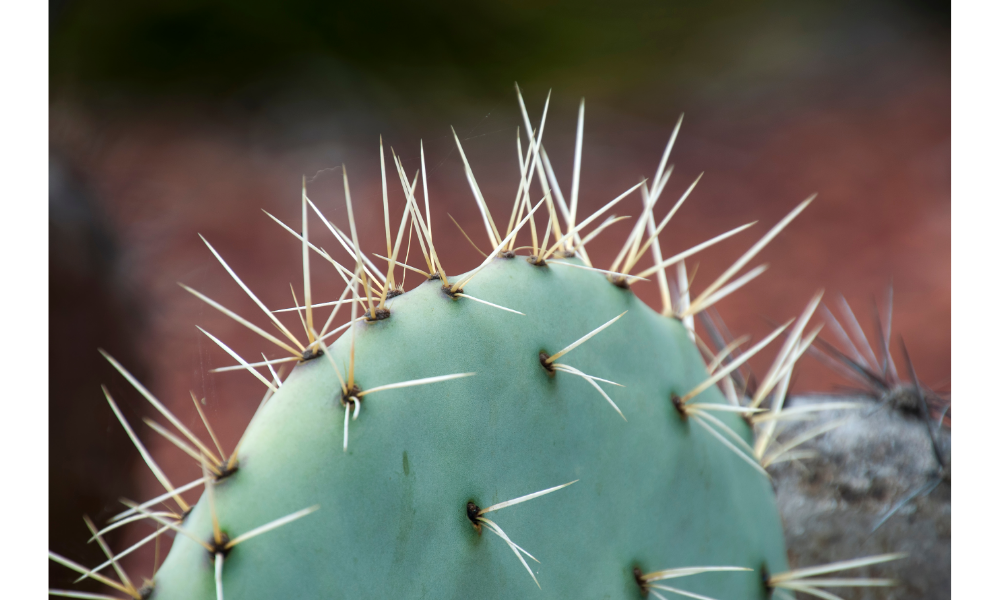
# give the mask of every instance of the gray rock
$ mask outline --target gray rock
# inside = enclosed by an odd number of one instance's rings
[[[809,429],[831,421],[856,415],[844,425],[799,447],[818,452],[815,458],[779,463],[769,469],[774,478],[778,504],[784,523],[791,567],[805,567],[882,553],[907,552],[907,558],[829,576],[834,577],[889,577],[900,583],[893,588],[833,588],[829,590],[846,600],[903,599],[950,599],[951,569],[951,496],[950,475],[938,485],[940,471],[925,423],[917,417],[862,399],[862,410],[818,412],[815,420],[789,424],[779,436],[784,442]],[[792,398],[794,407],[845,398],[812,396]],[[937,435],[945,456],[950,461],[950,429],[941,428]],[[872,531],[893,508],[919,490],[929,491],[915,496]]]

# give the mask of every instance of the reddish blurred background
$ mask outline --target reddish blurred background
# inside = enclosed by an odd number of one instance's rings
[[[193,327],[200,324],[249,359],[274,349],[176,286],[188,284],[261,324],[261,315],[197,238],[203,233],[270,308],[290,306],[289,282],[301,290],[301,246],[258,209],[291,223],[299,218],[301,176],[310,177],[309,195],[338,225],[347,226],[339,164],[347,164],[363,247],[376,252],[383,235],[378,157],[379,136],[401,156],[411,175],[419,166],[419,141],[425,144],[436,244],[450,273],[465,271],[480,261],[446,216],[450,213],[482,248],[486,240],[448,125],[458,132],[490,207],[505,219],[519,182],[514,131],[521,124],[513,83],[519,81],[536,124],[548,89],[554,89],[544,143],[564,190],[569,188],[577,104],[587,97],[580,212],[590,212],[654,171],[677,117],[685,115],[660,216],[701,171],[706,175],[665,233],[663,252],[678,251],[747,221],[761,220],[755,228],[695,257],[697,292],[802,199],[817,191],[818,199],[751,264],[770,263],[769,272],[717,306],[732,332],[760,337],[770,329],[765,319],[788,320],[822,287],[830,303],[843,293],[873,341],[872,297],[883,307],[889,281],[894,286],[893,351],[902,335],[924,383],[947,390],[950,374],[950,5],[936,2],[755,2],[657,3],[503,2],[488,4],[337,3],[78,0],[53,3],[51,27],[50,324],[51,399],[50,548],[89,565],[102,560],[79,519],[84,512],[99,520],[119,511],[118,497],[147,498],[160,490],[105,404],[99,386],[105,383],[175,484],[198,476],[195,465],[140,423],[150,409],[95,351],[100,345],[118,358],[186,423],[201,430],[188,390],[206,399],[205,409],[225,448],[232,449],[264,391],[248,374],[207,372],[233,362]],[[830,390],[849,383],[808,357],[800,363],[792,393]],[[597,266],[607,266],[631,225],[618,225],[588,248]],[[331,271],[314,258],[314,298],[330,299],[341,290]],[[130,557],[131,569],[149,575],[152,546]],[[402,193],[390,174],[390,200],[396,225],[402,212]],[[635,292],[658,307],[654,284],[638,284]],[[113,540],[118,548],[148,533],[136,528]],[[64,588],[74,576],[56,566],[52,584]],[[750,361],[758,373],[766,369],[774,351]],[[335,243],[315,224],[311,230],[329,250]],[[617,213],[637,214],[638,195]]]

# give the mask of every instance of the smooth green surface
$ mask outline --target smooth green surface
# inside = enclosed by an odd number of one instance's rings
[[[764,564],[771,573],[787,569],[781,525],[769,481],[697,425],[681,418],[670,402],[671,393],[684,394],[706,377],[703,361],[679,322],[663,317],[597,273],[562,266],[534,267],[520,258],[496,260],[464,288],[468,294],[526,313],[525,317],[442,294],[439,282],[429,281],[393,301],[389,320],[359,326],[356,333],[356,379],[362,389],[418,378],[473,371],[476,377],[366,395],[358,420],[351,422],[348,452],[342,450],[344,414],[336,375],[326,358],[299,364],[247,430],[238,472],[216,487],[221,527],[232,537],[287,514],[318,503],[318,512],[237,546],[224,562],[224,596],[243,600],[286,598],[641,598],[631,572],[636,564],[646,571],[692,566],[746,566],[756,571],[696,575],[663,583],[723,600],[766,598],[759,571]],[[179,535],[156,578],[155,600],[215,599],[212,559],[202,547]],[[488,515],[518,544],[542,562],[530,563],[541,586],[540,591],[506,544],[491,532],[476,533],[464,511],[469,499],[483,507],[577,479],[571,487]],[[622,319],[558,361],[627,387],[604,386],[629,421],[625,422],[585,380],[561,371],[551,378],[539,363],[538,351],[556,352],[627,309]],[[184,524],[207,541],[212,533],[205,496]],[[338,364],[347,365],[350,333],[330,348]],[[750,442],[749,426],[728,413],[720,417]],[[714,387],[698,401],[724,402]]]

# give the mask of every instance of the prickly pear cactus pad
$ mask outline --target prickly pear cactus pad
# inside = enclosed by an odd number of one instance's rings
[[[317,513],[232,549],[225,559],[224,587],[233,598],[275,598],[292,589],[302,598],[419,597],[478,598],[549,597],[640,597],[633,568],[646,572],[681,566],[746,566],[753,571],[712,573],[691,577],[686,590],[726,598],[766,598],[760,570],[785,571],[783,535],[769,480],[676,409],[671,398],[686,393],[706,378],[704,364],[679,321],[658,314],[596,272],[551,266],[537,267],[520,257],[495,260],[465,289],[471,294],[523,312],[522,316],[445,294],[439,282],[429,281],[391,301],[391,318],[360,325],[355,338],[355,383],[361,390],[441,374],[476,372],[470,377],[362,396],[359,418],[350,424],[348,451],[343,451],[343,422],[347,411],[334,367],[321,357],[299,365],[259,413],[240,448],[240,470],[215,485],[215,501],[220,527],[230,537],[307,506],[320,505]],[[154,598],[214,598],[213,556],[192,539],[179,538],[157,576]],[[572,481],[573,485],[486,516],[540,562],[526,558],[542,592],[502,538],[470,520],[467,502],[483,507]],[[555,362],[625,386],[603,385],[627,421],[583,377],[543,365],[539,352],[553,354],[622,312],[622,318]],[[205,497],[183,525],[198,538],[210,541],[213,527]],[[328,356],[346,372],[350,359],[350,333],[331,346]],[[750,444],[749,427],[737,416],[723,419]],[[700,394],[697,402],[725,402],[714,388]]]
[[[853,408],[841,403],[782,409],[793,368],[819,331],[804,331],[822,296],[816,293],[801,315],[746,349],[747,339],[715,339],[712,351],[694,325],[694,316],[763,273],[763,265],[738,274],[813,198],[802,202],[693,299],[683,259],[749,227],[742,226],[664,260],[658,235],[694,188],[694,182],[661,221],[653,213],[671,170],[666,168],[676,129],[652,181],[642,181],[587,217],[577,218],[580,136],[569,198],[564,197],[541,144],[545,118],[534,128],[521,102],[526,130],[539,132],[520,147],[521,182],[509,219],[494,219],[456,139],[490,245],[479,268],[449,277],[436,250],[424,167],[410,175],[392,153],[406,205],[401,224],[392,235],[384,151],[382,175],[387,254],[365,253],[359,244],[346,168],[342,171],[349,232],[329,221],[302,188],[301,229],[279,223],[302,242],[303,285],[292,309],[271,311],[206,240],[209,250],[265,314],[266,328],[185,286],[193,294],[279,348],[285,357],[251,364],[209,331],[201,330],[238,364],[226,368],[256,377],[268,391],[237,447],[225,453],[202,412],[210,443],[201,440],[112,356],[104,355],[171,425],[147,423],[189,456],[200,475],[180,487],[168,480],[105,388],[106,400],[166,492],[141,504],[132,502],[102,530],[85,520],[109,561],[90,569],[52,552],[52,560],[111,587],[120,596],[50,589],[56,596],[166,600],[420,598],[696,598],[711,600],[760,600],[800,592],[830,599],[823,586],[889,586],[888,580],[823,576],[900,557],[884,555],[789,571],[781,522],[767,468],[777,462],[806,457],[794,448],[827,428],[778,443],[784,424],[818,410]],[[607,268],[594,266],[585,244],[622,218],[600,217],[629,196],[641,196],[643,204],[621,251]],[[164,534],[174,537],[168,557],[141,586],[131,580],[119,564],[124,556]],[[784,333],[774,364],[752,391],[739,377],[739,366]],[[106,531],[136,522],[157,527],[144,541],[115,555],[102,538]],[[339,300],[314,302],[310,281],[318,276],[338,277],[346,283]],[[348,268],[314,242],[320,222],[346,253]],[[403,264],[400,250],[408,220],[424,263]],[[655,311],[636,297],[633,285],[656,284],[663,307]],[[397,283],[397,269],[413,270],[424,278],[410,290]],[[202,496],[192,506],[184,497],[193,490]],[[644,256],[653,266],[638,271]]]

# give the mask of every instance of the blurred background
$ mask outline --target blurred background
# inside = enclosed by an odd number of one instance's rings
[[[694,257],[696,293],[800,201],[816,191],[818,199],[753,262],[771,264],[765,275],[717,306],[732,333],[763,336],[775,322],[795,316],[820,287],[833,308],[843,294],[874,341],[873,300],[886,316],[887,286],[893,285],[892,349],[900,365],[898,337],[903,336],[922,382],[946,392],[950,375],[950,4],[933,0],[656,2],[652,1],[345,2],[225,0],[55,0],[50,3],[50,387],[51,391],[50,548],[89,565],[103,560],[79,519],[84,512],[99,521],[118,511],[117,497],[149,498],[160,490],[103,400],[100,384],[107,384],[128,418],[175,483],[198,475],[188,460],[140,423],[150,409],[95,351],[105,347],[193,428],[199,423],[188,390],[200,397],[224,447],[231,450],[263,395],[263,386],[246,374],[208,372],[232,361],[193,327],[200,324],[248,358],[273,349],[176,286],[182,281],[260,323],[259,313],[197,237],[202,233],[270,307],[291,306],[290,281],[301,291],[301,247],[259,209],[292,223],[299,217],[302,176],[309,177],[310,197],[342,228],[347,223],[339,164],[348,168],[363,247],[374,252],[383,233],[378,154],[379,136],[398,153],[411,175],[419,166],[419,143],[424,144],[436,242],[451,274],[467,270],[481,259],[447,218],[448,213],[484,248],[485,235],[448,126],[455,126],[493,214],[506,216],[518,187],[516,80],[536,124],[549,89],[552,95],[544,142],[564,190],[569,188],[577,106],[587,98],[580,201],[586,215],[644,177],[652,177],[674,123],[686,115],[671,161],[676,167],[657,213],[661,216],[699,173],[706,174],[663,236],[664,254],[681,250],[738,225],[760,219],[758,227]],[[832,391],[851,383],[808,356],[800,362],[792,393]],[[618,225],[588,248],[598,267],[608,266],[631,225]],[[333,273],[314,261],[315,298],[340,295]],[[151,545],[128,558],[131,569],[148,575],[155,557]],[[395,226],[402,212],[402,193],[390,173],[390,199]],[[636,293],[658,308],[655,284],[637,284]],[[55,566],[51,584],[66,588],[73,575]],[[145,534],[127,531],[112,540],[119,548]],[[750,364],[763,373],[774,354],[765,351]],[[637,195],[618,214],[638,214]]]

